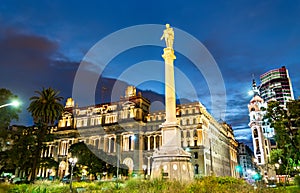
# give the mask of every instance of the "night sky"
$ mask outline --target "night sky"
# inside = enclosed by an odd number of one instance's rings
[[[226,90],[226,111],[222,110],[223,115],[214,115],[217,120],[221,118],[233,126],[235,133],[236,139],[249,143],[251,139],[250,132],[247,105],[251,98],[248,94],[254,77],[259,84],[259,76],[267,71],[284,66],[288,68],[294,91],[295,98],[299,98],[300,92],[299,66],[300,60],[300,1],[275,0],[263,1],[158,1],[52,1],[23,1],[3,0],[0,5],[0,87],[9,89],[22,100],[22,113],[19,120],[14,124],[31,125],[32,121],[26,109],[29,103],[29,98],[34,95],[34,91],[50,86],[60,91],[65,99],[72,96],[73,83],[76,72],[80,64],[87,53],[97,42],[117,31],[132,26],[144,24],[154,24],[163,25],[169,22],[172,27],[187,32],[203,44],[213,57],[220,70]],[[163,64],[161,47],[148,45],[130,49],[114,58],[103,72],[102,76],[118,79],[133,85],[132,79],[120,78],[123,73],[133,65],[135,70],[144,61],[159,61],[157,65]],[[210,89],[206,82],[207,77],[196,70],[191,61],[178,52],[175,66],[196,88],[197,98],[193,97],[189,98],[189,94],[176,74],[176,87],[181,96],[192,101],[200,100],[211,112]],[[147,90],[151,90],[163,94],[163,85],[157,81],[146,81],[134,86]],[[144,70],[150,74],[158,74],[163,75],[163,66],[160,68]],[[140,80],[146,77],[139,71],[134,75]],[[180,46],[175,35],[174,50]],[[153,34],[158,41],[161,35]],[[105,57],[105,53],[99,53],[99,57]],[[132,39],[137,39],[139,35],[135,34]],[[197,50],[189,49],[197,55]],[[115,45],[111,45],[107,50],[111,49]],[[98,69],[88,69],[92,71]]]

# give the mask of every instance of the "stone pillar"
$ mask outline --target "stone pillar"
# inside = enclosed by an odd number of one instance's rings
[[[174,51],[172,47],[164,48],[164,53],[162,56],[165,61],[165,99],[166,121],[161,125],[162,139],[162,144],[161,148],[153,153],[153,160],[151,178],[162,178],[174,180],[184,181],[188,181],[193,179],[193,175],[194,171],[191,164],[191,155],[187,152],[182,149],[181,144],[181,131],[180,126],[177,124],[176,113],[175,82],[174,79],[174,65],[173,63],[175,58]]]
[[[147,136],[147,140],[148,146],[147,148],[149,152],[150,150],[150,136]]]
[[[161,56],[164,58],[165,62],[165,108],[169,110],[167,111],[166,112],[166,123],[171,123],[176,124],[176,103],[175,90],[174,71],[174,64],[173,64],[176,57],[174,54],[174,50],[173,49],[168,47],[169,48],[164,48],[164,54]]]

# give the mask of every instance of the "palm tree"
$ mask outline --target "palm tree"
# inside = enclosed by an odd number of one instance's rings
[[[32,182],[36,177],[36,170],[39,165],[41,152],[43,144],[46,140],[47,134],[49,134],[51,128],[58,119],[62,112],[64,108],[60,102],[63,98],[59,96],[59,92],[51,88],[44,89],[44,87],[42,91],[35,91],[38,95],[30,98],[31,103],[27,109],[31,114],[34,120],[35,125],[38,129],[36,131],[36,141],[37,139],[35,150],[30,179]]]

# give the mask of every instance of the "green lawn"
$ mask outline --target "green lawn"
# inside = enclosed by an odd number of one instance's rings
[[[252,186],[248,184],[243,180],[229,177],[205,177],[205,178],[186,183],[182,183],[175,181],[154,180],[148,181],[137,179],[133,179],[123,182],[116,186],[116,182],[74,182],[73,185],[74,189],[78,192],[102,192],[111,193],[115,192],[124,193],[130,192],[131,193],[171,193],[175,192],[180,193],[251,193],[295,193],[300,192],[299,187],[293,186],[271,188],[259,187],[256,189]],[[25,184],[17,185],[1,183],[0,186],[0,193],[70,193],[69,184],[64,184],[58,181],[53,182],[47,181],[38,181],[34,184]]]

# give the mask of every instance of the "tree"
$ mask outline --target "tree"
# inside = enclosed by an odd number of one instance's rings
[[[81,165],[82,166],[86,166],[86,169],[89,174],[93,174],[95,178],[99,172],[100,173],[107,172],[108,174],[112,174],[116,175],[116,163],[117,159],[116,156],[109,155],[104,152],[105,151],[99,150],[97,148],[97,155],[94,154],[90,149],[96,148],[93,146],[86,146],[83,141],[75,144],[71,145],[70,150],[73,156],[78,158],[78,160],[77,164]],[[121,164],[120,167],[120,174],[127,175],[128,173],[128,169],[126,165]]]
[[[12,142],[6,150],[1,152],[3,156],[0,162],[3,166],[2,170],[7,171],[15,171],[16,167],[20,171],[25,171],[25,175],[27,175],[32,161],[32,154],[33,156],[32,148],[34,147],[35,143],[34,128],[32,127],[18,126],[14,126],[9,129],[8,134],[8,139]]]
[[[64,108],[62,104],[60,103],[63,98],[59,96],[59,92],[51,88],[46,88],[48,89],[43,88],[42,91],[34,91],[37,95],[30,98],[31,102],[27,110],[30,112],[33,118],[35,126],[39,129],[35,130],[37,138],[36,141],[36,145],[34,149],[34,159],[33,159],[31,175],[30,180],[33,181],[36,177],[36,169],[39,167],[41,151],[43,147],[43,142],[47,142],[47,137],[50,133],[50,130],[54,125],[63,111]]]
[[[277,145],[277,149],[271,151],[271,163],[275,164],[276,163],[281,162],[280,171],[286,174],[290,174],[290,172],[294,169],[295,165],[299,162],[300,158],[300,151],[299,153],[300,145],[300,100],[296,100],[287,103],[286,107],[281,106],[278,101],[272,101],[268,103],[267,113],[265,117],[271,125],[270,126],[274,128],[275,132],[275,140]]]
[[[6,106],[7,107],[0,108],[0,170],[7,170],[5,171],[11,170],[15,170],[11,167],[13,166],[9,160],[10,156],[10,153],[8,152],[10,148],[10,132],[8,128],[12,120],[18,120],[18,115],[21,111],[20,107]],[[0,105],[4,105],[10,103],[14,100],[17,100],[18,98],[17,96],[13,94],[10,90],[4,88],[0,88]]]
[[[0,108],[0,127],[1,129],[5,129],[9,126],[11,121],[14,120],[18,120],[18,113],[22,112],[21,111],[20,107],[6,106],[8,107]],[[14,100],[18,100],[18,97],[11,92],[10,90],[4,88],[0,88],[0,105],[2,105],[10,103]]]

